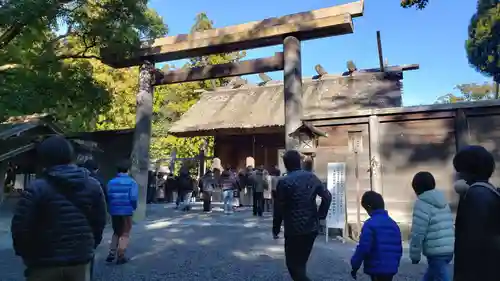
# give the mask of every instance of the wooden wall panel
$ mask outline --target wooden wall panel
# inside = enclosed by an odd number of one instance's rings
[[[490,181],[497,186],[500,186],[500,171],[497,170],[500,168],[500,115],[489,115],[491,116],[467,117],[470,139],[470,144],[475,144],[484,146],[487,150],[491,152],[495,158],[496,165],[496,169]]]
[[[452,206],[457,202],[457,197],[453,191],[453,174],[452,159],[456,151],[453,118],[424,120],[380,123],[380,147],[383,188],[383,193],[387,208],[396,221],[403,223],[410,223],[413,204],[416,197],[411,186],[412,177],[419,171],[428,171],[434,175],[438,188],[444,191],[448,199],[452,201]]]
[[[346,190],[348,222],[355,223],[357,219],[357,197],[355,171],[355,155],[349,149],[349,132],[361,132],[363,150],[358,154],[359,176],[359,185],[362,193],[371,189],[369,167],[369,145],[368,124],[358,124],[354,125],[348,125],[325,127],[317,127],[329,135],[325,138],[320,138],[316,155],[315,164],[315,171],[319,178],[326,182],[327,178],[327,164],[330,162],[345,162],[347,171],[346,178]],[[362,209],[362,220],[366,219],[366,213]]]

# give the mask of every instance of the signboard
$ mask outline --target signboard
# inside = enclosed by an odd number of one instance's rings
[[[326,220],[326,228],[344,229],[345,225],[345,219],[346,211],[345,196],[346,174],[346,167],[345,163],[328,163],[327,170],[328,174],[327,179],[327,187],[330,192],[332,196],[332,201],[328,213]]]
[[[285,154],[286,150],[287,149],[278,149],[278,156],[277,154],[278,160],[278,167],[282,175],[286,172],[286,170],[283,161],[283,155]]]

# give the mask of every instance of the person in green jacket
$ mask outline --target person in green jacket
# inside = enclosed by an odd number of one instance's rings
[[[412,186],[418,198],[415,203],[413,210],[413,217],[411,234],[410,255],[413,264],[419,264],[422,252],[427,259],[428,267],[423,279],[425,281],[450,281],[449,270],[449,264],[453,258],[455,237],[454,228],[454,219],[448,202],[443,193],[435,188],[435,180],[432,174],[428,172],[419,172],[413,177]]]

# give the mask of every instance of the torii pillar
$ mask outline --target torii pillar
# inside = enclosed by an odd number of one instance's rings
[[[299,149],[299,139],[292,133],[303,124],[301,120],[303,111],[302,107],[302,82],[301,59],[301,43],[299,39],[293,36],[289,36],[285,38],[283,45],[284,49],[284,92],[285,114],[285,146],[286,150],[295,150]]]
[[[151,141],[152,125],[151,123],[153,111],[153,98],[155,78],[155,69],[153,64],[149,62],[145,62],[140,66],[139,79],[139,90],[136,99],[136,124],[134,134],[133,148],[131,157],[132,161],[131,169],[131,173],[133,177],[139,185],[137,210],[134,214],[134,220],[143,220],[146,215],[146,210],[148,175],[150,164],[149,150]]]

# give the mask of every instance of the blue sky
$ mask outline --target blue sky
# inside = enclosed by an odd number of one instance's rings
[[[428,8],[422,11],[402,9],[399,5],[399,0],[366,0],[364,17],[354,19],[354,34],[303,42],[302,49],[303,62],[302,69],[304,76],[314,76],[314,65],[319,63],[330,73],[340,73],[345,71],[347,60],[353,60],[359,68],[370,68],[378,66],[378,59],[376,39],[376,30],[381,31],[384,56],[391,65],[420,63],[420,70],[405,72],[404,77],[404,85],[403,102],[405,106],[434,103],[437,97],[454,91],[455,85],[463,83],[480,83],[492,80],[478,73],[468,65],[464,47],[470,17],[475,12],[476,0],[461,0],[457,1],[431,0]],[[169,27],[171,35],[189,32],[197,13],[204,12],[213,20],[216,27],[220,27],[336,5],[349,2],[349,0],[309,0],[305,1],[291,0],[210,0],[173,1],[169,0],[151,0],[149,5],[157,10]],[[247,51],[247,58],[256,58],[270,56],[281,50],[282,46],[277,46]],[[270,75],[275,79],[282,79],[282,73],[277,72]],[[181,62],[173,63],[179,67]]]

